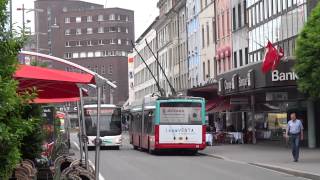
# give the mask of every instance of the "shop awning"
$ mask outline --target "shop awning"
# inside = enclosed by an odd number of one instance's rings
[[[14,78],[19,81],[19,87],[18,91],[21,92],[28,90],[31,88],[36,88],[38,92],[38,97],[31,103],[58,103],[75,101],[79,100],[80,93],[79,92],[78,84],[89,84],[94,83],[94,77],[89,74],[84,74],[64,71],[32,66],[20,65],[15,73]]]
[[[231,109],[231,107],[229,99],[225,100],[220,101],[220,103],[218,105],[207,112],[208,113],[210,114],[211,113],[223,112]]]

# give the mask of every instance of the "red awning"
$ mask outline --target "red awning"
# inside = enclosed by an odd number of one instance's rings
[[[216,106],[207,112],[208,113],[210,113],[223,112],[231,109],[230,100],[228,99],[226,100],[222,100],[216,105],[218,106]]]
[[[206,103],[206,112],[210,111],[212,109],[218,105],[216,104],[220,103],[215,100],[208,100]]]
[[[58,103],[75,101],[79,100],[80,93],[77,84],[87,84],[94,83],[94,77],[89,74],[85,74],[70,72],[39,67],[32,66],[20,65],[15,74],[14,78],[19,81],[19,92],[22,92],[31,88],[35,87],[38,92],[38,97],[31,103]]]
[[[20,79],[24,80],[25,79],[41,80],[50,81],[54,81],[67,82],[76,83],[87,84],[94,83],[94,79],[93,75],[89,74],[84,74],[72,72],[70,72],[58,70],[46,68],[34,66],[23,65],[19,65],[18,69],[15,73],[14,78],[20,81]]]

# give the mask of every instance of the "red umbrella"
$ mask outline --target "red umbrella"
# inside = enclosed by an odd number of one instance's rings
[[[14,78],[19,81],[19,93],[33,87],[37,89],[38,93],[38,97],[34,101],[34,103],[57,103],[75,101],[79,100],[79,95],[80,97],[79,90],[77,84],[89,84],[94,83],[94,77],[90,74],[85,74],[70,72],[39,67],[34,66],[20,65],[15,74]]]

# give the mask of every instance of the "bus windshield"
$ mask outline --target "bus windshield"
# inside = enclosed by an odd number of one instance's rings
[[[101,108],[100,123],[100,135],[103,136],[109,136],[120,135],[121,133],[121,114],[120,109],[110,108],[107,109]],[[85,109],[85,116],[86,132],[88,136],[96,136],[97,132],[97,111],[96,107],[91,109]]]
[[[195,102],[161,102],[160,105],[160,124],[202,124],[201,109],[201,103]]]

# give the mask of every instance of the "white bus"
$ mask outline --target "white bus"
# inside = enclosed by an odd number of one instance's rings
[[[103,104],[101,105],[100,116],[100,137],[102,141],[101,147],[102,146],[114,147],[118,149],[119,149],[121,145],[122,139],[121,135],[122,131],[121,124],[121,108],[115,105],[111,104]],[[95,146],[94,141],[96,137],[97,131],[97,105],[95,104],[93,105],[85,105],[84,108],[86,132],[88,139],[88,147],[93,147]]]

